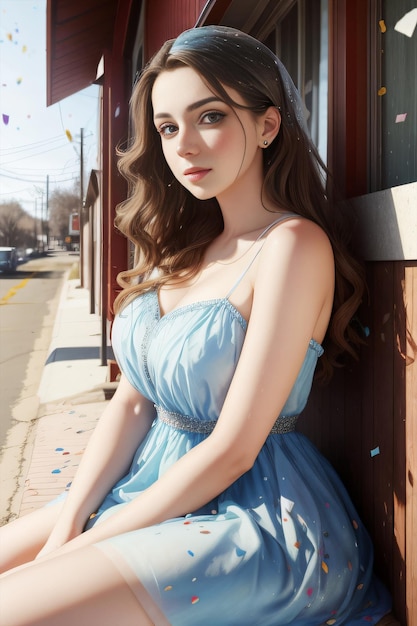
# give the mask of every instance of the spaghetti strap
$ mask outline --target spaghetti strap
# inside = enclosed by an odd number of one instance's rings
[[[291,219],[301,217],[295,213],[288,212],[278,218],[264,229],[261,233],[257,238],[255,242],[256,242],[264,238],[273,227],[280,223]],[[263,247],[263,244],[257,251],[246,267],[242,272],[227,294],[225,299],[229,299],[234,291],[238,286],[255,261],[261,251]]]

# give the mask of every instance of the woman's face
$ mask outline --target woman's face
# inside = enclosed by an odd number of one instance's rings
[[[262,118],[246,110],[234,109],[227,104],[208,87],[196,71],[188,67],[183,67],[161,73],[156,80],[152,92],[152,100],[155,126],[161,138],[163,152],[168,165],[176,179],[198,199],[218,198],[238,187],[243,177],[255,177],[262,185]],[[231,89],[225,88],[229,95],[239,104],[244,102],[239,94]]]

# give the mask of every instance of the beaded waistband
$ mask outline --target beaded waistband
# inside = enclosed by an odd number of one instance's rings
[[[202,420],[166,410],[162,407],[155,405],[158,419],[164,423],[177,429],[200,434],[209,434],[213,431],[217,421],[215,420]],[[278,418],[271,429],[270,434],[285,434],[294,431],[298,419],[298,415],[292,416],[282,416]]]

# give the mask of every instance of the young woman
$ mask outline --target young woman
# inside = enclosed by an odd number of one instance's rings
[[[11,570],[2,578],[2,625],[84,625],[265,626],[375,623],[390,611],[390,597],[372,574],[372,549],[369,537],[334,470],[306,438],[295,430],[297,416],[304,409],[319,356],[326,374],[339,351],[352,349],[354,336],[349,324],[361,298],[361,276],[338,236],[335,213],[323,184],[325,170],[305,130],[299,98],[286,71],[269,49],[245,34],[223,26],[193,29],[166,43],[143,72],[132,97],[133,142],[120,160],[121,170],[133,187],[131,196],[118,210],[117,225],[137,246],[138,256],[135,268],[120,275],[122,290],[117,300],[112,342],[124,376],[94,433],[67,498],[3,528],[3,568]]]

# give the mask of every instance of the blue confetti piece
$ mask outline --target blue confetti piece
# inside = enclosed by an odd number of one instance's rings
[[[242,549],[237,547],[236,550],[236,555],[239,557],[243,557],[246,553],[246,551]]]
[[[380,454],[380,449],[378,445],[377,447],[371,450],[370,452],[370,456],[373,457],[374,457]]]
[[[190,556],[194,557],[194,553],[190,550],[187,551],[187,552]]]
[[[60,447],[59,447],[54,450],[57,452],[65,451],[64,450],[64,448]]]
[[[59,469],[55,469],[50,473],[54,474],[58,474],[61,473],[61,470]]]

